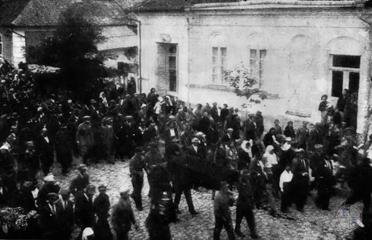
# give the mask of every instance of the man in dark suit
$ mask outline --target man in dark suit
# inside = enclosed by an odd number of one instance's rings
[[[95,214],[96,214],[98,218],[96,223],[94,227],[94,231],[95,239],[98,240],[110,240],[113,238],[110,227],[108,221],[109,212],[110,208],[110,203],[108,195],[106,193],[106,186],[102,185],[101,184],[98,188],[99,190],[99,194],[95,199],[93,203],[94,207]]]
[[[78,174],[72,181],[70,187],[70,192],[74,195],[76,195],[77,192],[81,192],[83,191],[85,187],[89,185],[89,176],[87,172],[87,168],[85,164],[81,164],[78,168]]]
[[[40,217],[40,226],[42,231],[42,235],[43,239],[62,239],[60,238],[59,237],[59,227],[57,219],[56,202],[57,200],[58,202],[58,194],[54,193],[48,193],[47,197],[46,204],[41,207],[39,211]]]
[[[40,158],[41,168],[43,171],[45,175],[47,175],[53,163],[53,154],[54,156],[53,150],[53,146],[48,136],[47,130],[48,129],[44,128],[41,130],[41,134],[42,135],[38,136],[37,143],[37,152]]]
[[[59,233],[60,239],[69,239],[73,229],[74,221],[74,216],[73,203],[70,199],[70,191],[66,189],[62,189],[60,192],[61,198],[56,203],[57,220],[59,228]]]
[[[132,225],[134,225],[137,230],[138,226],[135,219],[134,213],[132,209],[131,204],[129,197],[129,192],[128,190],[124,190],[120,192],[120,199],[118,203],[113,207],[112,214],[111,218],[112,226],[116,234],[118,240],[127,240],[128,238],[128,233],[130,230]]]
[[[75,218],[77,222],[77,224],[82,228],[80,229],[84,229],[87,227],[93,227],[93,226],[95,222],[95,218],[93,202],[93,197],[95,193],[96,189],[95,186],[90,184],[85,188],[84,192],[78,192],[75,197]]]

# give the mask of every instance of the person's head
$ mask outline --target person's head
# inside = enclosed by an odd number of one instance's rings
[[[85,164],[81,164],[78,166],[78,170],[80,174],[85,175],[87,172],[87,166]]]
[[[85,189],[85,193],[89,196],[87,197],[93,197],[96,192],[96,188],[93,184],[89,184]]]
[[[59,198],[57,193],[51,192],[47,194],[47,202],[49,202],[51,204],[55,203]]]
[[[154,94],[156,92],[155,88],[151,88],[150,90],[151,91],[149,92]]]
[[[232,134],[233,132],[233,128],[229,128],[226,130],[228,134]]]
[[[47,128],[43,127],[45,128],[42,128],[41,133],[42,136],[47,136]]]
[[[270,154],[273,154],[274,152],[274,147],[272,145],[268,145],[266,148],[266,152]]]
[[[292,121],[288,121],[287,125],[290,127],[293,127],[293,122]]]
[[[129,189],[124,189],[120,191],[120,198],[124,200],[129,200],[129,195],[130,197],[129,193]]]
[[[307,128],[307,123],[308,122],[304,121],[303,120],[302,125],[304,128]]]
[[[220,186],[220,191],[223,192],[227,192],[229,190],[228,186],[229,186],[227,182],[225,181],[221,181]]]
[[[192,145],[197,146],[200,144],[200,140],[196,137],[194,137],[191,142],[192,142]]]
[[[70,199],[70,191],[67,189],[61,189],[60,192],[60,194],[63,200],[65,200],[65,201]]]
[[[98,188],[99,193],[105,193],[107,188],[106,187],[105,185],[100,185]]]
[[[286,171],[290,171],[291,169],[291,167],[288,163],[285,168]]]
[[[274,120],[274,125],[277,126],[280,124],[280,121],[277,119]]]
[[[142,154],[143,150],[143,148],[139,147],[138,146],[135,150],[135,155],[140,156]]]
[[[204,113],[203,111],[203,116],[206,117],[208,117],[208,112],[206,110]]]
[[[84,116],[83,118],[83,122],[89,124],[91,119],[90,116]]]
[[[322,101],[326,101],[328,98],[328,96],[326,95],[322,95],[321,99]]]
[[[228,105],[227,104],[223,104],[223,108],[226,109],[228,108]]]
[[[213,102],[212,105],[213,107],[217,107],[217,102]]]
[[[269,131],[270,134],[275,134],[276,131],[275,128],[271,128]]]

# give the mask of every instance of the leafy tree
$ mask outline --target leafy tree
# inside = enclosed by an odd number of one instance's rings
[[[80,98],[80,100],[88,100],[94,94],[95,94],[101,79],[105,74],[105,69],[103,65],[103,56],[98,53],[97,44],[104,40],[104,38],[101,33],[101,28],[88,18],[84,16],[84,12],[82,8],[70,7],[61,14],[58,26],[53,36],[42,42],[40,46],[33,50],[32,55],[36,58],[36,62],[40,64],[58,67],[62,70],[59,73],[59,83],[58,88],[62,88],[70,90],[76,98]]]

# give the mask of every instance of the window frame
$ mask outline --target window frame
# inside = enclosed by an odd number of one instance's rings
[[[267,49],[264,48],[250,47],[248,49],[249,56],[248,54],[249,62],[249,73],[252,78],[256,80],[260,88],[262,86],[263,80],[264,68],[265,64],[265,60],[267,56]],[[254,56],[252,56],[252,53],[254,53]]]
[[[334,56],[347,56],[349,55],[339,54],[329,54],[329,64],[330,78],[330,82],[329,95],[333,97],[340,97],[333,94],[335,92],[333,89],[333,72],[342,72],[343,76],[342,90],[346,88],[349,89],[349,84],[350,76],[349,78],[350,73],[358,73],[359,75],[359,82],[360,80],[360,72],[362,57],[361,55],[350,55],[352,56],[356,56],[360,58],[359,61],[360,63],[359,68],[343,67],[338,66],[334,66]],[[344,80],[347,79],[347,82]]]
[[[228,56],[228,50],[226,46],[212,46],[211,67],[211,80],[212,84],[221,85],[227,84],[224,80],[224,72],[227,68]]]

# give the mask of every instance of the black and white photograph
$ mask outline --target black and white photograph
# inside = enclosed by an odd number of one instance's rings
[[[0,239],[67,240],[372,240],[372,0],[0,0]]]

